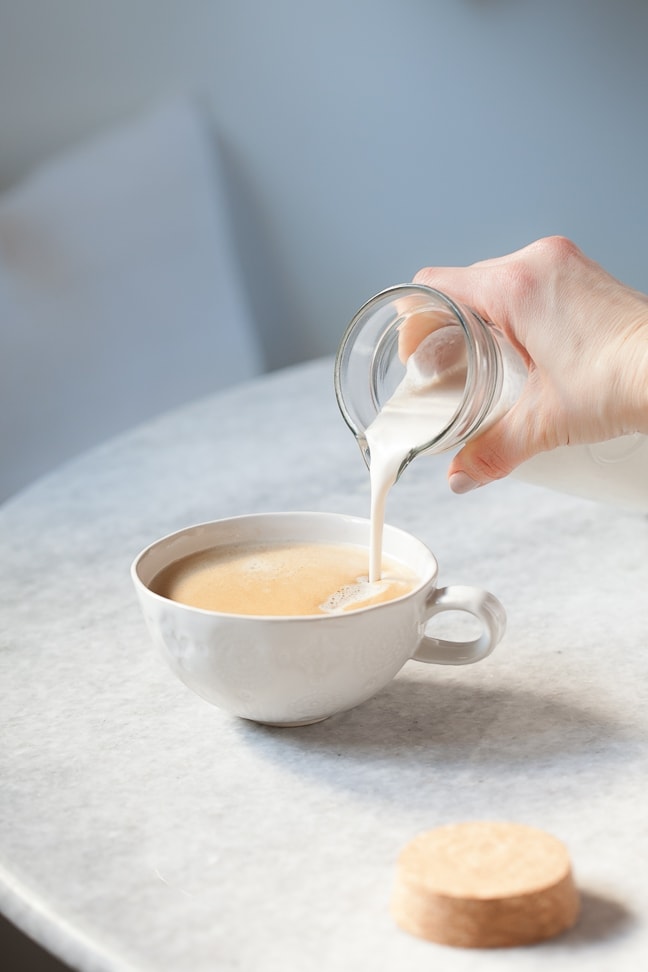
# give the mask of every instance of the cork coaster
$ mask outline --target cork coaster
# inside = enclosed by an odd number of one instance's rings
[[[569,856],[565,846],[553,836],[530,826],[504,822],[468,822],[441,827],[418,836],[405,847],[398,859],[392,913],[398,925],[411,934],[445,945],[479,948],[511,947],[534,943],[555,936],[573,925],[579,914],[579,895],[574,883]]]

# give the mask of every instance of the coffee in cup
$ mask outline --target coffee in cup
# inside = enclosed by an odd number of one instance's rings
[[[151,590],[162,596],[200,609],[227,613],[263,616],[317,615],[342,613],[367,607],[408,594],[417,583],[417,575],[404,564],[384,557],[380,580],[370,583],[368,576],[368,553],[365,547],[347,543],[244,542],[214,547],[188,555],[168,565],[151,582]]]

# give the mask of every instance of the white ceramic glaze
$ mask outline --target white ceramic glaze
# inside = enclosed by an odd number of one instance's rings
[[[294,725],[313,723],[360,704],[384,688],[409,659],[438,664],[468,664],[488,656],[503,635],[506,617],[499,601],[487,591],[465,586],[437,588],[438,563],[428,548],[411,534],[386,526],[383,551],[412,568],[421,581],[412,592],[394,600],[341,615],[266,617],[209,612],[178,603],[151,592],[149,585],[162,568],[186,555],[223,544],[251,541],[345,542],[369,546],[369,520],[331,513],[288,512],[242,516],[195,525],[157,541],[140,553],[132,565],[131,574],[150,634],[173,671],[187,686],[209,702],[237,716],[269,724]],[[425,626],[433,616],[446,611],[465,611],[479,620],[482,634],[472,641],[447,641],[426,635]]]

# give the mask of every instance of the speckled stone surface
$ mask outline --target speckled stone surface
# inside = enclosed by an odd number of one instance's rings
[[[648,963],[648,828],[645,805],[648,786],[648,519],[509,480],[463,497],[452,496],[445,483],[446,458],[419,460],[406,472],[389,500],[388,520],[425,540],[440,560],[440,583],[469,583],[490,588],[506,605],[510,625],[494,655],[472,667],[452,669],[409,663],[384,692],[348,713],[302,729],[270,729],[228,717],[183,688],[153,652],[131,587],[129,565],[142,546],[191,522],[254,511],[307,509],[369,514],[368,472],[335,404],[330,360],[280,372],[165,416],[87,454],[0,508],[0,910],[59,957],[81,970],[320,972],[331,970],[541,970],[637,970]],[[551,831],[568,846],[583,899],[582,919],[572,931],[542,946],[493,952],[455,950],[414,939],[396,927],[388,912],[397,854],[415,834],[442,824],[476,818],[515,820]]]

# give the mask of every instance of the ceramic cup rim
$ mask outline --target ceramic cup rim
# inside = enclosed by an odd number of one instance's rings
[[[132,581],[139,592],[161,604],[172,606],[174,610],[212,618],[239,619],[248,623],[318,623],[344,621],[372,612],[389,609],[393,605],[415,598],[423,591],[436,586],[439,570],[438,560],[425,543],[407,530],[388,524],[384,525],[383,548],[388,555],[400,560],[417,574],[418,579],[413,588],[404,594],[386,601],[339,614],[312,614],[270,615],[217,611],[200,608],[167,598],[153,591],[150,584],[159,571],[184,556],[180,552],[174,557],[165,557],[160,560],[156,570],[145,579],[146,561],[155,560],[156,556],[182,545],[182,541],[202,533],[217,533],[227,528],[271,524],[276,527],[283,521],[289,520],[294,523],[316,522],[323,526],[327,521],[358,531],[366,531],[366,540],[359,544],[369,549],[370,518],[334,512],[288,510],[234,515],[206,521],[200,521],[171,532],[151,542],[136,555],[130,569]],[[282,536],[278,531],[276,539],[310,542],[359,543],[348,537],[333,537],[328,541],[319,537],[308,537],[305,531],[302,537]],[[390,552],[390,545],[399,542],[417,553],[417,567],[412,566],[412,559],[406,559]],[[204,546],[197,546],[185,552],[189,553],[210,549],[218,544],[209,543]]]

